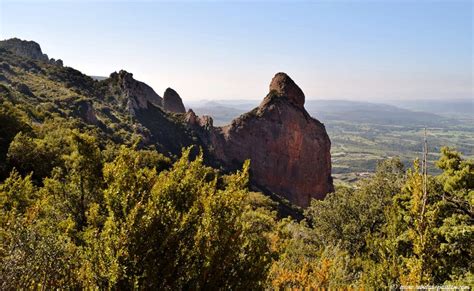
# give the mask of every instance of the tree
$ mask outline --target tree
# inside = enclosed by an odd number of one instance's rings
[[[436,239],[434,229],[438,218],[439,208],[437,203],[436,190],[432,188],[425,191],[423,187],[424,177],[420,172],[419,161],[415,159],[414,168],[409,170],[407,174],[407,180],[402,193],[407,199],[404,211],[408,226],[407,231],[407,235],[412,244],[412,254],[406,258],[406,262],[407,272],[402,275],[402,283],[408,285],[415,285],[428,284],[433,282],[433,266],[436,249]]]
[[[98,204],[102,204],[102,173],[101,154],[95,139],[89,135],[73,131],[67,136],[68,148],[67,153],[62,155],[63,166],[54,168],[51,178],[45,178],[45,191],[47,191],[59,201],[58,206],[62,208],[62,212],[66,213],[72,217],[78,230],[82,230],[86,224],[86,213],[90,205],[94,203]]]
[[[16,108],[10,103],[5,101],[0,104],[0,179],[4,179],[8,177],[9,171],[10,170],[7,166],[6,161],[6,157],[9,145],[18,132],[30,132],[31,130],[26,114]]]
[[[351,260],[349,254],[336,245],[321,246],[314,235],[314,231],[308,227],[304,221],[297,223],[289,219],[284,219],[277,224],[277,233],[275,239],[278,256],[273,263],[268,278],[268,286],[272,289],[308,289],[339,288],[351,286],[356,281],[356,277],[352,270]]]
[[[398,279],[398,271],[392,267],[396,262],[398,243],[392,244],[388,241],[399,235],[398,228],[390,229],[387,224],[388,216],[393,212],[391,208],[394,198],[400,192],[404,182],[404,172],[402,163],[397,159],[390,159],[379,164],[374,176],[359,183],[356,188],[341,187],[321,201],[313,200],[311,205],[305,212],[309,226],[292,226],[293,234],[287,242],[282,255],[272,269],[272,283],[279,288],[295,287],[300,288],[307,287],[320,288],[356,286],[378,287],[383,286],[389,286]]]
[[[403,166],[398,159],[394,159],[385,161],[379,165],[373,178],[360,182],[357,189],[343,187],[336,190],[336,192],[328,195],[324,200],[313,200],[311,206],[306,210],[306,214],[318,240],[324,245],[339,245],[342,249],[347,251],[352,254],[360,254],[366,251],[366,243],[365,239],[368,234],[377,232],[385,221],[385,208],[390,205],[393,198],[401,189],[404,175]]]
[[[420,173],[418,161],[415,162],[414,169],[409,171],[407,182],[397,202],[407,227],[407,231],[400,235],[406,235],[411,245],[411,252],[404,254],[404,261],[406,265],[407,272],[401,276],[402,282],[408,284],[441,284],[445,282],[468,282],[472,272],[472,260],[473,254],[472,245],[474,234],[474,218],[472,214],[472,200],[473,182],[472,160],[464,161],[459,153],[447,148],[443,148],[441,157],[437,164],[443,171],[441,175],[434,177],[426,176],[426,193],[423,188],[423,177]]]
[[[30,175],[22,178],[15,169],[0,187],[1,207],[1,223],[0,234],[2,245],[0,275],[1,289],[61,287],[77,287],[74,274],[74,270],[76,265],[75,246],[64,231],[67,221],[61,220],[55,216],[51,201],[47,199],[33,183]]]
[[[225,177],[220,176],[217,171],[204,165],[202,154],[191,161],[189,149],[184,151],[181,158],[168,170],[158,172],[154,167],[144,166],[141,161],[141,153],[131,149],[122,148],[116,159],[103,167],[106,184],[104,195],[107,213],[102,227],[91,226],[87,231],[87,246],[85,250],[84,281],[93,286],[129,288],[135,287],[167,289],[184,288],[262,288],[271,259],[269,236],[276,216],[265,208],[253,208],[247,188],[248,178],[248,163],[240,173]]]
[[[443,258],[441,265],[437,273],[440,281],[444,281],[457,282],[457,284],[464,285],[472,284],[472,277],[474,266],[473,262],[474,252],[472,246],[474,242],[474,160],[464,160],[459,152],[444,146],[441,150],[441,156],[436,165],[444,172],[436,178],[442,186],[441,195],[440,211],[442,220],[436,231],[439,237],[440,242],[439,256]]]
[[[23,175],[32,173],[33,181],[37,184],[41,184],[43,178],[50,176],[54,167],[64,167],[63,155],[67,155],[71,150],[70,143],[71,141],[70,136],[73,134],[71,130],[58,125],[43,125],[41,130],[34,128],[35,130],[29,133],[19,132],[12,141],[8,149],[7,160],[9,165],[15,168]]]

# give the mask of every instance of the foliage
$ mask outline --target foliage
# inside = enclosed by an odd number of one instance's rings
[[[274,288],[329,288],[352,287],[375,288],[405,285],[435,285],[450,284],[471,286],[473,269],[473,242],[472,185],[473,181],[472,161],[462,159],[460,154],[450,149],[443,149],[438,165],[444,171],[438,177],[428,176],[427,185],[427,199],[423,204],[422,176],[419,172],[418,162],[405,173],[399,160],[393,159],[379,164],[376,174],[371,178],[361,182],[354,188],[338,188],[335,193],[328,195],[323,201],[314,201],[306,211],[308,224],[282,221],[278,231],[279,258],[273,263],[268,284]]]
[[[23,112],[15,107],[11,103],[4,101],[3,104],[0,104],[0,178],[6,178],[8,175],[8,169],[6,166],[6,157],[9,145],[17,133],[22,132],[30,132],[30,127],[28,121]],[[0,98],[0,103],[2,100]]]
[[[151,150],[140,150],[126,146],[101,148],[96,138],[89,133],[58,127],[45,133],[37,129],[31,134],[19,133],[10,145],[9,160],[20,166],[20,172],[15,169],[0,187],[2,212],[2,280],[5,288],[16,287],[34,288],[41,287],[134,288],[138,287],[167,289],[184,288],[229,288],[248,289],[263,288],[274,253],[270,243],[276,218],[272,203],[258,193],[248,192],[249,162],[237,173],[225,176],[205,165],[202,153],[192,159],[190,149],[185,150],[180,158],[172,164],[169,159]],[[23,178],[19,173],[30,173]]]
[[[394,195],[398,193],[402,184],[403,176],[403,166],[399,160],[396,159],[392,160],[388,160],[380,164],[374,177],[369,180],[362,182],[357,189],[352,189],[343,187],[339,189],[334,193],[328,195],[325,199],[320,201],[314,200],[310,208],[306,209],[306,215],[314,229],[318,241],[325,245],[337,244],[348,252],[357,254],[366,251],[366,246],[365,237],[370,233],[376,232],[380,228],[384,221],[384,211]]]
[[[245,163],[241,171],[227,176],[206,165],[203,153],[195,155],[190,147],[174,162],[154,150],[137,148],[139,140],[132,146],[119,145],[104,139],[93,130],[77,128],[75,123],[46,121],[42,126],[27,127],[13,137],[8,150],[8,162],[12,169],[9,177],[0,184],[1,220],[1,274],[2,288],[24,287],[29,288],[84,288],[231,289],[385,287],[407,284],[472,284],[473,262],[473,162],[462,158],[459,153],[451,149],[443,149],[438,165],[443,171],[441,175],[428,177],[427,198],[423,209],[422,179],[417,162],[406,173],[400,160],[392,159],[380,163],[374,176],[361,182],[352,188],[340,187],[323,201],[314,201],[305,212],[305,220],[297,222],[289,218],[277,220],[275,203],[260,194],[248,190],[250,163]]]
[[[336,245],[324,247],[319,244],[311,229],[304,222],[298,223],[287,219],[280,222],[278,226],[277,239],[274,243],[277,245],[279,256],[272,265],[268,279],[268,285],[273,289],[296,289],[310,288],[314,289],[329,288],[338,288],[350,286],[355,280],[355,276],[351,272],[349,264],[350,260],[349,254]]]
[[[0,289],[219,289],[358,288],[375,289],[406,285],[433,284],[474,285],[474,210],[474,161],[465,159],[453,149],[443,148],[437,165],[442,173],[436,176],[428,176],[426,197],[423,190],[423,178],[417,162],[405,172],[400,159],[389,159],[379,164],[373,176],[347,187],[339,187],[322,201],[313,201],[299,223],[291,218],[277,219],[278,204],[260,193],[249,191],[250,162],[246,162],[240,171],[226,175],[211,167],[205,153],[196,148],[185,148],[179,155],[182,145],[199,144],[199,139],[183,131],[182,118],[168,116],[158,108],[131,116],[124,104],[125,99],[116,74],[107,80],[98,82],[72,69],[23,58],[0,49],[0,67],[3,80],[0,89]],[[88,120],[77,108],[80,104],[93,105],[95,118]],[[371,136],[361,137],[370,142]]]

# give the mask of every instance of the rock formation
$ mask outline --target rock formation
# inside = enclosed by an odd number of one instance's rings
[[[196,127],[198,124],[198,118],[194,111],[191,109],[189,109],[186,114],[185,117],[185,123],[192,127]]]
[[[136,80],[133,78],[133,74],[122,70],[118,73],[115,72],[111,74],[110,78],[116,80],[126,103],[127,107],[132,114],[134,114],[136,110],[143,109],[147,109],[149,103],[157,107],[162,107],[162,99],[151,87],[144,83]]]
[[[270,84],[270,92],[258,107],[234,120],[231,124],[223,127],[214,127],[209,130],[208,136],[203,139],[218,160],[231,169],[240,167],[246,159],[251,159],[251,177],[253,183],[286,198],[291,202],[302,207],[306,207],[310,204],[311,198],[323,199],[327,193],[333,191],[331,172],[330,141],[323,124],[309,115],[304,107],[305,97],[302,91],[289,76],[283,73],[277,73]],[[195,117],[188,120],[195,120],[200,120]]]
[[[49,61],[49,63],[54,65],[62,67],[63,65],[63,61],[60,59],[54,60],[56,59],[52,58]]]
[[[83,119],[86,123],[93,124],[97,125],[98,123],[97,115],[95,109],[94,109],[92,101],[88,100],[81,100],[77,102],[76,103],[76,109],[74,113],[79,117]]]
[[[189,109],[185,116],[185,123],[192,128],[202,130],[202,129],[209,130],[212,132],[216,129],[213,126],[213,120],[211,116],[205,115],[201,116],[197,116],[192,109]]]
[[[171,88],[167,88],[163,96],[163,108],[168,111],[176,113],[186,113],[186,111],[183,103],[181,98],[177,92]]]
[[[310,116],[304,108],[305,100],[304,92],[284,73],[277,73],[270,84],[269,92],[258,107],[234,120],[228,126],[214,127],[211,116],[197,116],[191,109],[186,113],[180,96],[173,89],[167,89],[162,99],[149,85],[134,79],[132,74],[122,70],[111,74],[106,80],[96,81],[71,68],[61,68],[61,61],[47,58],[37,43],[15,39],[0,41],[0,90],[9,95],[11,90],[28,96],[28,102],[39,104],[44,100],[36,95],[38,89],[18,76],[35,73],[40,80],[53,79],[55,88],[67,88],[81,94],[80,98],[63,102],[60,96],[52,96],[53,102],[66,107],[61,114],[80,118],[86,123],[95,125],[107,134],[117,128],[127,128],[143,136],[144,145],[153,145],[161,152],[170,156],[178,156],[184,146],[196,145],[202,148],[210,164],[232,171],[241,167],[246,158],[251,160],[251,184],[266,192],[271,192],[286,198],[291,202],[302,207],[308,207],[312,198],[321,199],[333,189],[331,174],[330,141],[323,124]],[[129,113],[134,116],[128,122]],[[108,129],[108,124],[117,125]],[[175,115],[168,112],[184,113]],[[11,58],[12,53],[19,56]],[[51,71],[51,65],[57,66]]]
[[[0,48],[5,48],[20,56],[29,58],[41,61],[50,63],[54,65],[63,66],[62,60],[56,60],[52,59],[50,60],[47,55],[43,53],[39,44],[33,41],[27,41],[16,38],[0,41]]]

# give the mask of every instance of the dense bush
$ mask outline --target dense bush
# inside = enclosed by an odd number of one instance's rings
[[[428,176],[426,198],[423,191],[423,180],[417,160],[406,172],[398,158],[380,163],[374,176],[349,187],[341,187],[321,201],[313,201],[300,223],[290,218],[277,219],[276,203],[259,193],[251,192],[248,187],[250,163],[246,163],[238,173],[225,175],[206,165],[203,154],[191,154],[191,148],[184,149],[180,157],[172,160],[152,149],[139,149],[140,140],[130,136],[126,144],[115,142],[93,127],[89,127],[74,119],[66,120],[58,116],[47,118],[40,124],[34,124],[23,108],[5,102],[0,108],[0,150],[3,176],[0,185],[0,220],[1,256],[0,279],[2,289],[29,288],[76,288],[225,289],[386,287],[403,285],[438,284],[473,285],[474,199],[474,164],[452,149],[443,148],[438,166],[443,172],[438,176]]]
[[[95,137],[85,133],[60,127],[45,134],[35,132],[35,137],[19,132],[10,145],[9,157],[22,174],[31,173],[23,177],[15,168],[0,187],[1,208],[2,256],[1,282],[4,288],[25,287],[70,287],[133,288],[138,286],[152,288],[205,288],[232,287],[244,289],[263,288],[274,253],[271,247],[271,235],[276,216],[271,209],[269,200],[247,189],[249,164],[236,174],[224,177],[217,171],[204,165],[202,153],[193,160],[190,156],[190,149],[183,151],[182,157],[172,164],[169,159],[152,150],[139,150],[124,146],[101,150]]]
[[[472,160],[467,161],[462,159],[460,153],[444,147],[438,165],[444,172],[437,177],[428,176],[426,198],[423,194],[423,178],[419,170],[419,164],[416,160],[413,168],[405,172],[399,160],[388,160],[380,164],[374,176],[360,183],[355,188],[341,188],[321,201],[314,201],[306,211],[307,222],[300,223],[288,222],[284,223],[280,255],[273,265],[269,278],[272,287],[322,287],[331,288],[352,286],[357,287],[385,288],[403,285],[432,285],[451,284],[469,286],[474,284],[473,278],[474,208],[474,164]]]

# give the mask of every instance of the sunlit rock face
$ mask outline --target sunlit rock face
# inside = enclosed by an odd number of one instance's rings
[[[216,158],[231,168],[237,168],[247,159],[251,159],[251,166],[252,182],[268,190],[286,198],[291,202],[302,207],[308,207],[312,198],[323,199],[333,188],[331,173],[330,140],[322,123],[310,116],[304,108],[305,98],[303,91],[299,88],[289,76],[284,73],[277,73],[271,82],[269,93],[257,108],[233,120],[230,125],[222,127],[213,127],[208,132],[208,136],[202,139],[208,144]]]

